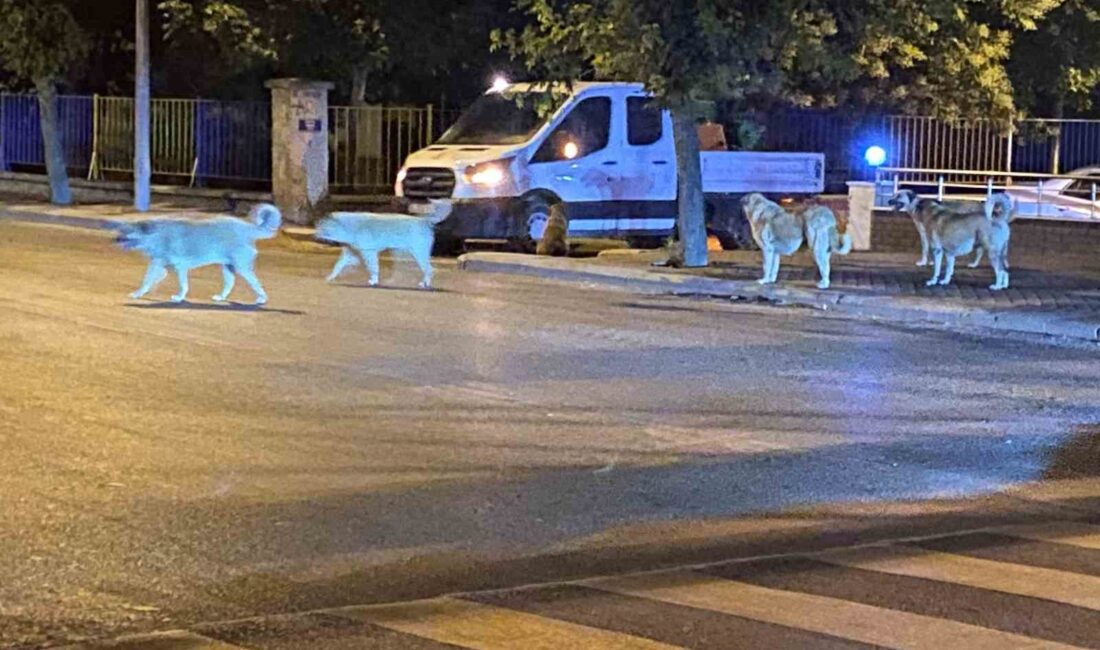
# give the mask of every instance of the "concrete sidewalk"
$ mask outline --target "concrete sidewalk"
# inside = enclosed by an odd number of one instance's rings
[[[760,273],[760,253],[755,251],[712,251],[710,266],[700,269],[673,269],[652,265],[666,259],[662,251],[606,250],[594,259],[551,258],[503,253],[476,252],[460,256],[459,268],[469,271],[516,273],[558,279],[615,285],[637,291],[721,297],[797,305],[884,320],[944,325],[951,327],[978,327],[1017,332],[1042,334],[1084,341],[1100,341],[1100,269],[1071,262],[1056,264],[1054,260],[1012,260],[1011,289],[993,292],[986,288],[994,277],[986,261],[977,269],[966,268],[967,257],[956,268],[955,280],[949,287],[925,287],[931,269],[914,266],[915,255],[862,253],[833,257],[832,287],[826,290],[816,289],[817,272],[809,255],[803,251],[783,260],[777,285],[761,286],[755,282]]]
[[[66,206],[16,199],[5,199],[0,196],[0,220],[10,220],[51,224],[93,229],[106,229],[111,221],[134,221],[158,217],[187,216],[212,216],[226,213],[211,211],[171,202],[158,202],[153,204],[149,212],[144,213],[136,212],[131,206],[108,203],[100,204],[77,204]]]

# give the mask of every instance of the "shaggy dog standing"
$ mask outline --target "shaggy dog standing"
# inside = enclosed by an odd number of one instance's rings
[[[995,275],[995,283],[989,286],[992,291],[1009,287],[1009,274],[1005,265],[1010,234],[1009,221],[1011,217],[1011,200],[1001,194],[987,198],[983,205],[975,204],[970,212],[960,212],[940,205],[934,212],[931,231],[934,266],[933,277],[926,282],[928,286],[949,284],[953,277],[955,257],[969,253],[980,244],[988,253]],[[999,212],[997,206],[1004,206],[1007,199],[1009,207]],[[941,264],[944,273],[941,279]],[[942,261],[946,254],[946,265]]]
[[[125,250],[138,250],[150,259],[142,285],[130,297],[136,299],[143,297],[167,276],[167,267],[175,268],[180,290],[170,298],[174,303],[186,300],[189,288],[188,273],[191,269],[212,264],[222,265],[223,290],[213,297],[214,301],[225,301],[234,287],[236,274],[245,280],[256,294],[255,305],[267,302],[267,295],[254,272],[254,264],[257,254],[255,240],[275,237],[281,222],[280,210],[269,204],[257,204],[250,212],[252,223],[228,216],[205,219],[176,219],[172,218],[152,219],[135,222],[112,222],[110,228],[118,232],[115,242]]]
[[[935,199],[919,197],[913,190],[905,189],[900,191],[891,198],[888,203],[896,211],[902,211],[909,215],[919,235],[921,247],[921,257],[916,266],[926,266],[931,262],[930,251],[930,241],[932,224],[940,208],[944,208],[962,213],[974,210],[974,203],[963,201],[940,201]],[[978,246],[973,261],[969,264],[969,268],[976,268],[982,259],[983,249]]]
[[[753,237],[763,254],[763,274],[758,283],[767,285],[776,281],[781,255],[793,255],[802,245],[804,235],[815,259],[821,278],[816,286],[827,289],[830,285],[830,259],[832,253],[848,254],[853,246],[850,234],[839,235],[835,215],[826,206],[811,206],[801,215],[795,216],[757,192],[744,196],[741,203],[751,227]]]
[[[450,215],[452,207],[450,201],[431,199],[431,213],[423,216],[387,213],[368,213],[336,212],[319,222],[315,237],[319,240],[340,244],[343,248],[342,254],[327,278],[331,283],[347,266],[355,266],[361,257],[370,274],[369,285],[376,286],[379,281],[379,268],[378,255],[382,250],[395,249],[409,253],[414,259],[422,272],[422,279],[418,286],[429,289],[432,278],[431,252],[434,241],[434,226],[446,219]]]
[[[830,288],[830,268],[831,256],[833,252],[843,255],[849,254],[852,248],[852,239],[849,233],[839,234],[835,215],[827,206],[815,205],[806,209],[801,215],[804,224],[807,246],[812,252],[821,277],[816,287],[823,289]]]

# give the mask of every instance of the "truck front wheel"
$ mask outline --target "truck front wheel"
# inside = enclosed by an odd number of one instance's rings
[[[512,247],[520,252],[531,253],[535,251],[538,242],[543,236],[549,221],[552,202],[543,196],[535,195],[524,199],[518,204],[513,225],[513,231],[510,240]]]

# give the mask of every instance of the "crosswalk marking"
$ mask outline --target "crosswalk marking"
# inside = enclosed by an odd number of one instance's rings
[[[822,561],[857,568],[964,585],[1058,602],[1094,610],[1100,610],[1100,578],[1081,574],[926,550],[909,546],[884,546],[827,552],[814,556]]]
[[[660,573],[585,581],[580,584],[610,592],[714,611],[890,648],[922,650],[941,650],[946,647],[958,647],[973,650],[1000,650],[1004,648],[1052,649],[1075,647],[962,623],[805,593],[767,588],[686,571]]]
[[[672,650],[679,647],[625,634],[574,624],[498,607],[452,598],[441,598],[412,603],[340,610],[336,612],[341,616],[441,642],[479,650],[557,650],[565,648],[595,648],[611,650]]]
[[[1100,526],[1067,521],[1044,524],[1017,525],[992,529],[992,532],[1032,540],[1049,542],[1069,545],[1096,550],[1100,550]]]

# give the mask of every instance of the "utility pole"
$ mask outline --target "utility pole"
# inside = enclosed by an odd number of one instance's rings
[[[148,0],[136,0],[135,69],[134,128],[134,206],[137,211],[142,212],[148,211],[150,206],[150,182],[151,176],[150,131],[149,29]]]

